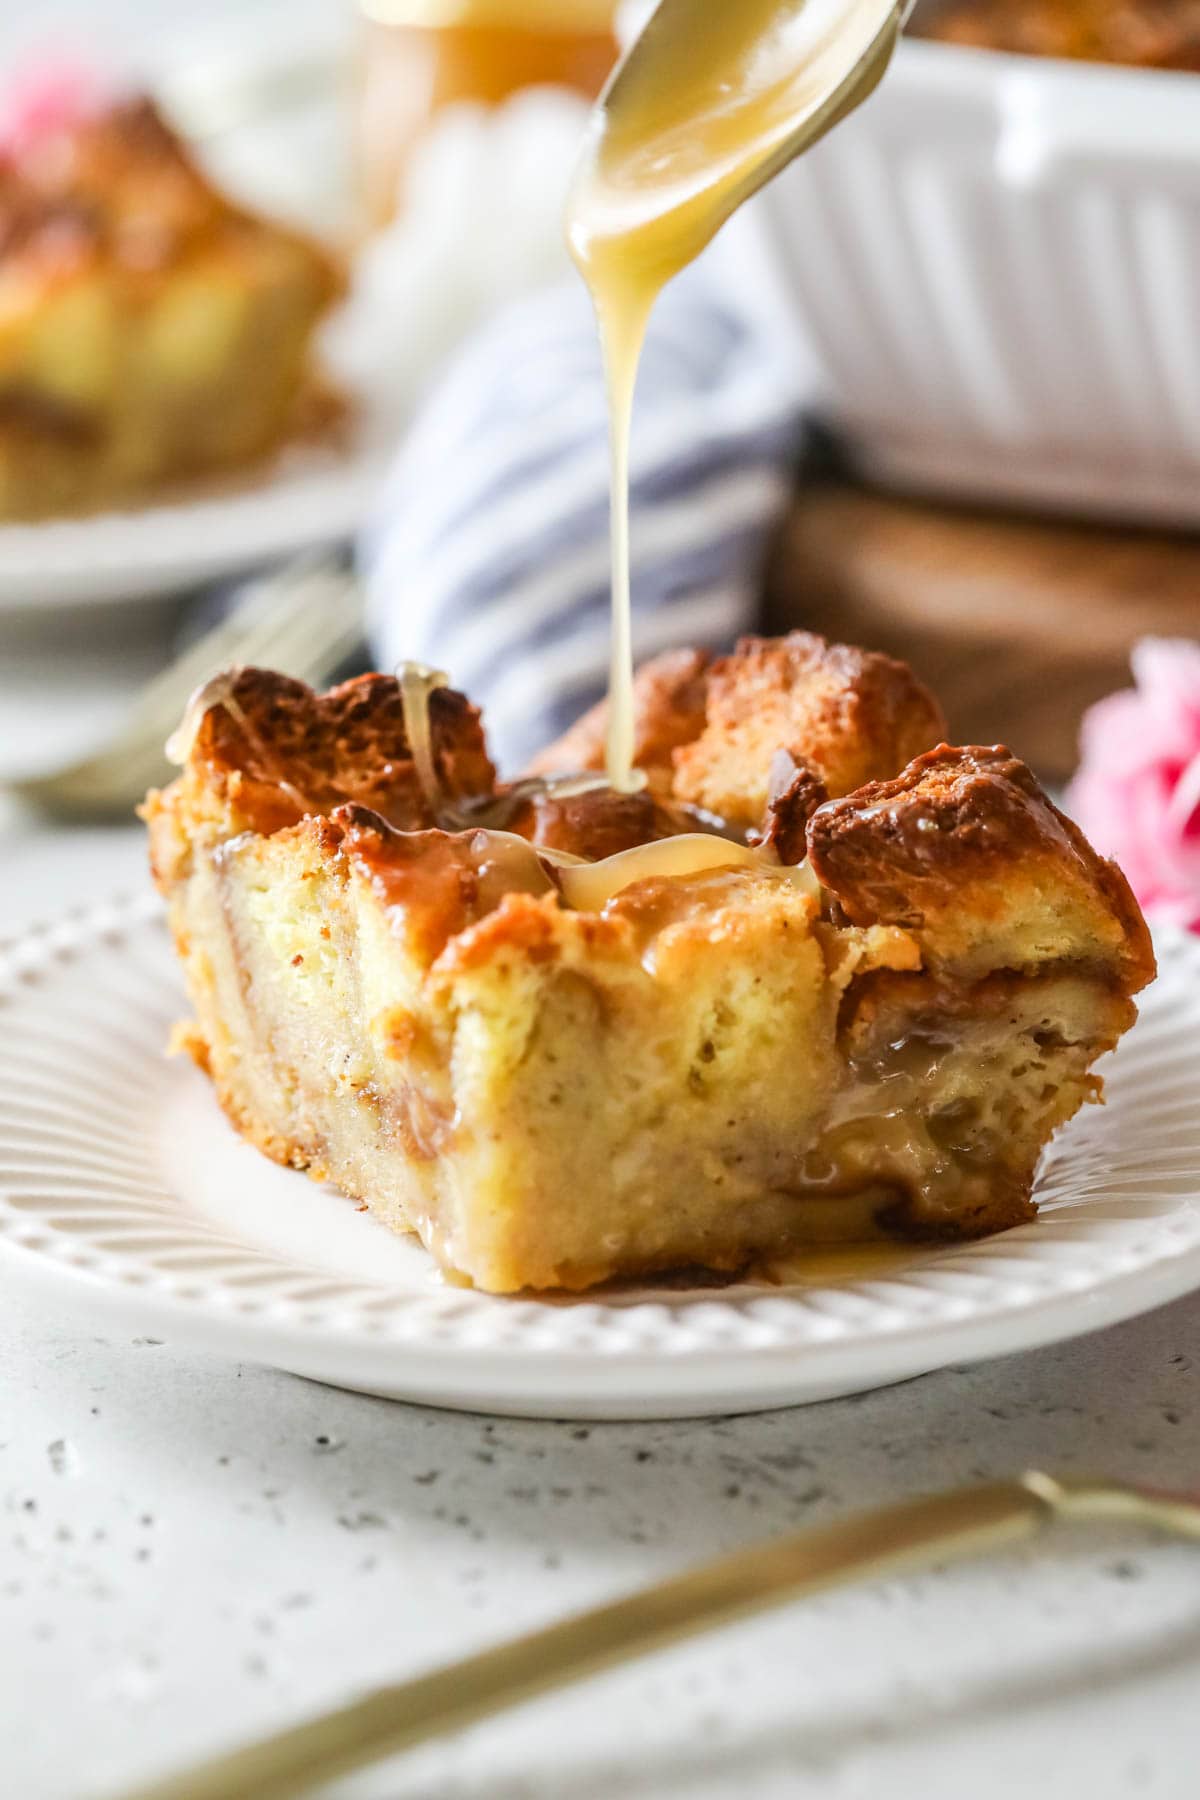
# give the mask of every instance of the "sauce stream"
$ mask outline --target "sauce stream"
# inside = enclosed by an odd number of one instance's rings
[[[572,254],[590,292],[601,338],[608,395],[611,479],[612,626],[606,770],[612,788],[628,792],[636,782],[629,537],[630,426],[638,365],[650,312],[663,287],[697,256],[746,197],[869,95],[889,61],[908,0],[661,0],[641,36],[618,68],[595,111],[568,201],[567,234]]]
[[[417,777],[424,799],[439,822],[446,803],[436,766],[433,742],[430,703],[434,690],[449,685],[449,675],[417,660],[399,663],[395,671],[402,699],[405,732]]]

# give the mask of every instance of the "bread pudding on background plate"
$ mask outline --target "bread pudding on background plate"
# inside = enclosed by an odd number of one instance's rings
[[[0,149],[0,521],[41,517],[129,502],[177,480],[243,468],[336,415],[339,405],[312,370],[310,350],[314,328],[343,285],[331,255],[303,235],[257,217],[217,192],[148,99],[128,99],[92,104]]]
[[[614,793],[597,774],[604,718],[592,715],[539,762],[569,774],[498,783],[478,713],[464,696],[412,670],[364,676],[323,695],[267,670],[233,670],[197,695],[180,739],[181,775],[147,800],[152,856],[196,1014],[179,1038],[211,1076],[227,1116],[267,1156],[333,1182],[397,1230],[415,1232],[448,1274],[490,1291],[569,1289],[672,1270],[735,1272],[818,1243],[978,1237],[1030,1218],[1037,1159],[1052,1133],[1101,1090],[1092,1066],[1135,1019],[1133,996],[1155,973],[1149,934],[1129,889],[1005,748],[948,748],[938,705],[902,664],[799,633],[777,641],[747,639],[727,658],[676,652],[642,668],[637,681],[639,792]]]
[[[1020,53],[1114,63],[1140,67],[1200,71],[1200,3],[1196,0],[933,0],[918,17],[926,34],[956,43]]]

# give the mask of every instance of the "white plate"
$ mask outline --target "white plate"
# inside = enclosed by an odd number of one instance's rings
[[[351,536],[361,527],[378,492],[402,420],[366,419],[359,435],[345,451],[297,449],[285,453],[262,474],[184,499],[76,518],[0,526],[0,614],[171,595],[193,585],[238,574],[266,562]]]
[[[7,1270],[73,1284],[79,1303],[107,1307],[125,1330],[172,1336],[335,1384],[443,1406],[517,1414],[589,1418],[665,1417],[763,1409],[865,1390],[945,1366],[1054,1342],[1137,1314],[1200,1283],[1200,941],[1170,935],[1161,943],[1162,977],[1145,998],[1142,1019],[1109,1065],[1109,1105],[1079,1117],[1053,1147],[1039,1181],[1040,1220],[976,1246],[914,1250],[885,1274],[822,1287],[641,1291],[568,1300],[496,1298],[443,1285],[416,1242],[397,1239],[342,1197],[271,1165],[234,1137],[197,1071],[162,1054],[168,1028],[185,1007],[157,901],[123,900],[33,933],[0,954],[0,1255]]]

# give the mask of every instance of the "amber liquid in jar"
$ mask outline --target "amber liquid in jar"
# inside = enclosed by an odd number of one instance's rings
[[[359,0],[363,22],[359,106],[359,160],[367,223],[382,225],[395,212],[411,151],[442,108],[466,100],[494,106],[522,88],[537,85],[567,86],[590,98],[599,92],[616,58],[613,18],[617,0]]]

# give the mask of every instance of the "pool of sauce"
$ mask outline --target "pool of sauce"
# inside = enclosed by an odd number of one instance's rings
[[[900,1275],[928,1258],[930,1251],[921,1245],[878,1238],[868,1241],[823,1244],[817,1243],[762,1260],[743,1276],[743,1280],[778,1287],[826,1288]]]

